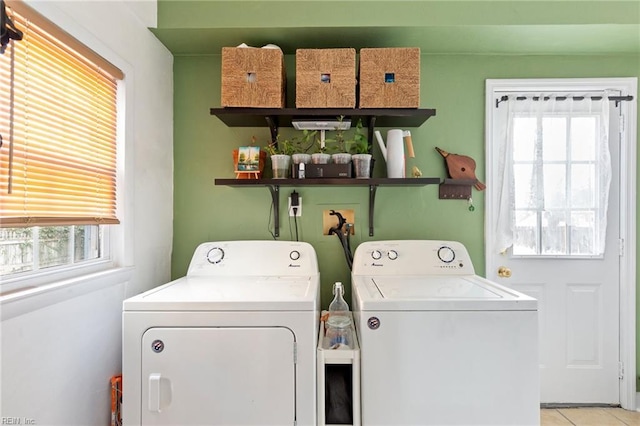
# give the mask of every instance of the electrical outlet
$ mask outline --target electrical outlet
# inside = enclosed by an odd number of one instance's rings
[[[301,217],[302,215],[302,198],[300,195],[298,198],[298,205],[295,214],[296,217]],[[292,205],[292,200],[291,196],[289,196],[288,201],[288,208],[289,216],[292,217],[294,216],[294,213]]]

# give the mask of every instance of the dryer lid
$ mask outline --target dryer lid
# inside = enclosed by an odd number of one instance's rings
[[[172,311],[293,311],[317,310],[319,305],[318,296],[318,277],[298,277],[250,276],[246,277],[229,276],[225,277],[183,277],[124,301],[124,311],[172,310]]]
[[[358,300],[362,310],[533,310],[537,309],[537,301],[530,297],[492,282],[476,275],[466,275],[464,276],[407,276],[393,277],[389,276],[367,277],[354,277],[354,293]]]

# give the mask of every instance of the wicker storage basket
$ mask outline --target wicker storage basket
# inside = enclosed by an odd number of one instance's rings
[[[296,108],[338,108],[342,107],[351,108],[355,107],[356,99],[355,91],[356,87],[356,53],[354,48],[344,48],[340,49],[296,49]]]
[[[285,99],[286,81],[283,52],[279,49],[257,48],[244,48],[222,47],[222,68],[221,107],[250,107],[281,108],[285,107]]]
[[[359,81],[360,86],[359,103],[359,108],[418,108],[420,104],[420,48],[364,48],[360,50]]]

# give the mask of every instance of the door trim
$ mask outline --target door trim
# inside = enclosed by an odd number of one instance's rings
[[[636,405],[636,263],[637,226],[636,211],[637,153],[636,149],[637,137],[637,78],[589,78],[587,79],[487,79],[485,85],[485,165],[487,186],[485,197],[485,232],[490,231],[493,220],[493,209],[489,209],[496,194],[496,183],[493,179],[493,147],[490,142],[493,131],[493,114],[497,92],[530,90],[551,91],[600,89],[605,88],[619,90],[622,95],[633,95],[633,100],[622,102],[621,107],[625,118],[620,149],[621,162],[620,175],[620,233],[624,243],[623,254],[620,258],[620,291],[619,296],[620,326],[619,349],[620,359],[624,368],[623,378],[620,382],[620,403],[623,409],[634,410],[640,407]],[[485,256],[485,271],[494,270],[497,266],[492,263],[492,256]],[[491,238],[485,238],[485,253],[492,253],[494,249]]]

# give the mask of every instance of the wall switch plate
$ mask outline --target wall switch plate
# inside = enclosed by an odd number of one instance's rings
[[[298,198],[298,203],[297,210],[295,216],[297,217],[301,217],[302,215],[302,198],[300,195]],[[288,199],[288,208],[289,216],[293,218],[294,214],[293,208],[291,205],[291,196],[289,196]]]

